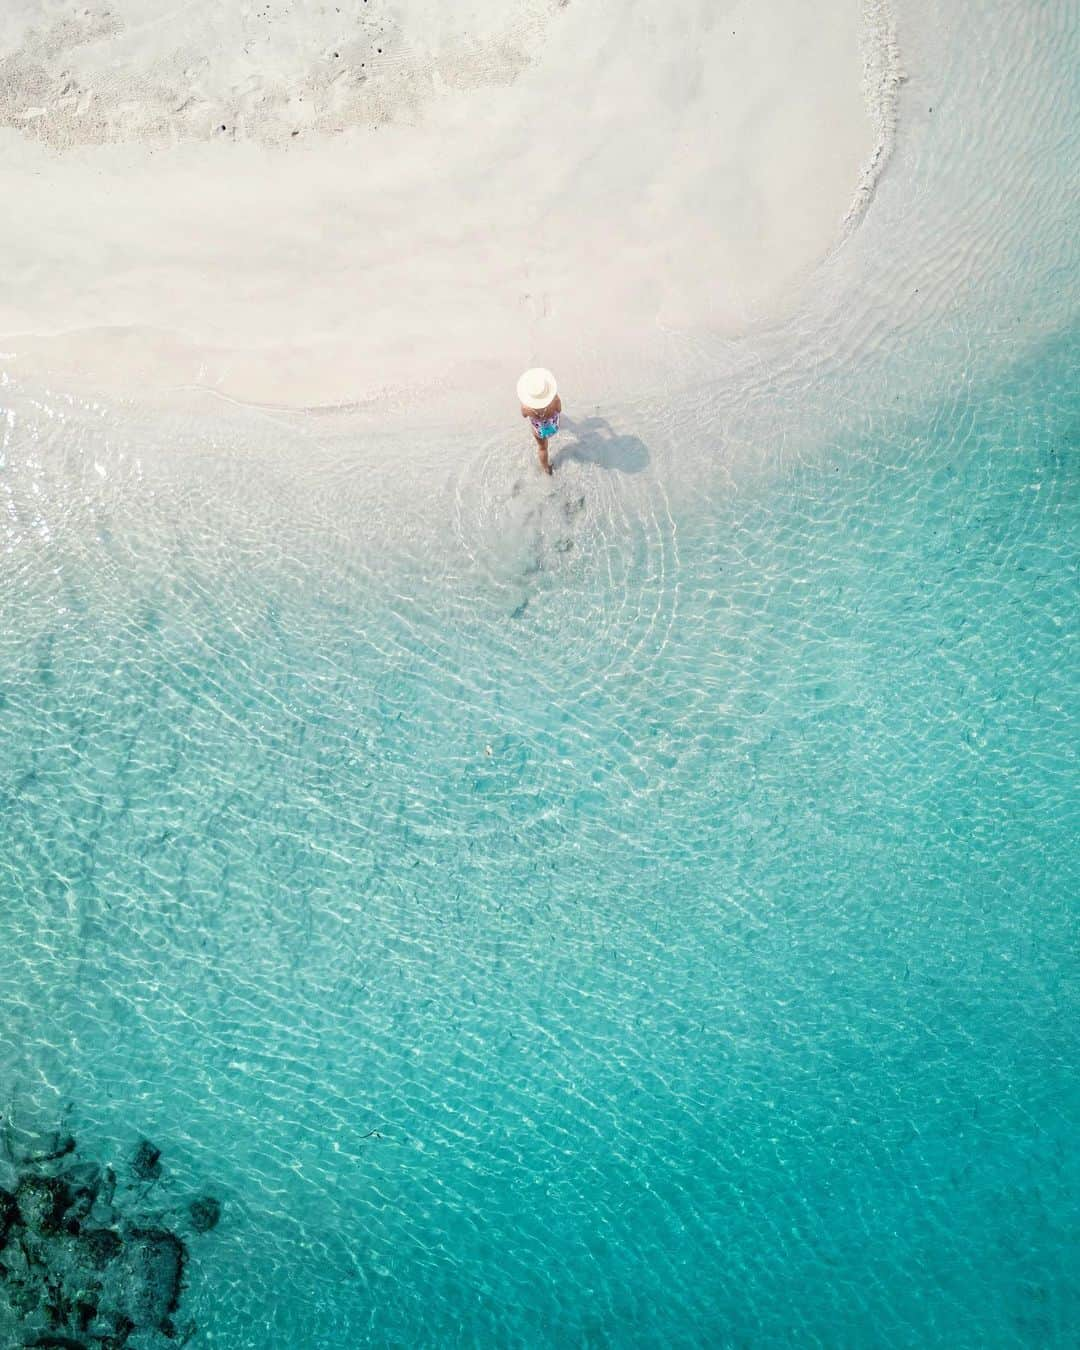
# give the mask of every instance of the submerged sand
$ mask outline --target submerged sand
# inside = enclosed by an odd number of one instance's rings
[[[733,336],[785,314],[804,279],[861,215],[888,148],[897,67],[889,14],[874,0],[737,0],[674,0],[666,6],[604,0],[471,0],[448,9],[429,0],[350,3],[120,0],[107,6],[54,9],[41,0],[18,0],[0,21],[0,142],[7,209],[0,218],[0,346],[17,371],[45,372],[128,393],[199,385],[245,400],[297,405],[433,397],[439,388],[501,380],[530,360],[616,372],[623,354],[646,350],[656,337],[704,331]]]

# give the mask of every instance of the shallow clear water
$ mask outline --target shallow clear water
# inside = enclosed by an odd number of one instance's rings
[[[1075,6],[1043,7],[1027,47],[1018,7],[982,7],[956,19],[958,48],[990,41],[987,58],[935,86],[908,30],[912,72],[896,160],[861,231],[825,267],[816,306],[831,313],[867,257],[889,265],[859,281],[852,322],[808,310],[764,357],[727,352],[738,380],[578,423],[554,483],[540,482],[512,437],[459,437],[457,461],[371,452],[319,419],[153,419],[5,384],[0,494],[0,1085],[23,1120],[53,1125],[62,1108],[91,1156],[120,1157],[145,1133],[165,1151],[164,1205],[210,1186],[226,1203],[221,1226],[195,1243],[185,1306],[205,1344],[278,1350],[299,1346],[1071,1346],[1076,1344],[1080,997],[1076,952],[1080,397],[1072,209],[1060,158],[1077,140],[1063,75]],[[1002,156],[1014,189],[988,205],[990,155]],[[721,360],[686,346],[686,371]]]
[[[479,1344],[1068,1344],[1080,1313],[1068,1256],[1076,1235],[1076,785],[1077,343],[1050,344],[991,387],[880,425],[873,443],[839,444],[680,516],[619,514],[639,475],[579,462],[552,488],[521,480],[537,526],[494,572],[475,565],[459,540],[421,569],[324,550],[230,516],[228,531],[162,471],[129,514],[131,483],[103,497],[86,447],[59,467],[10,453],[0,732],[8,1072],[17,1098],[41,1106],[72,1099],[82,1134],[120,1148],[142,1131],[164,1144],[175,1187],[211,1181],[225,1194],[228,1222],[201,1247],[189,1303],[207,1335],[228,1346]]]

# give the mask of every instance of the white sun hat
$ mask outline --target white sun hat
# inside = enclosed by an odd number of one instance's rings
[[[517,393],[522,406],[535,411],[542,411],[553,401],[557,393],[557,385],[554,375],[546,368],[533,368],[526,371],[519,379],[517,385]]]

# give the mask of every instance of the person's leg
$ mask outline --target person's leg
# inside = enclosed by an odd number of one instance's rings
[[[546,474],[551,475],[553,471],[549,461],[547,440],[538,436],[533,435],[536,442],[539,462],[542,469]]]

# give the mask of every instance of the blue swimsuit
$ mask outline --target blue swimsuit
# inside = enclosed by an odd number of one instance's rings
[[[537,436],[541,439],[547,439],[557,434],[559,427],[559,418],[560,414],[557,412],[549,418],[542,421],[537,417],[530,417],[529,420]]]

